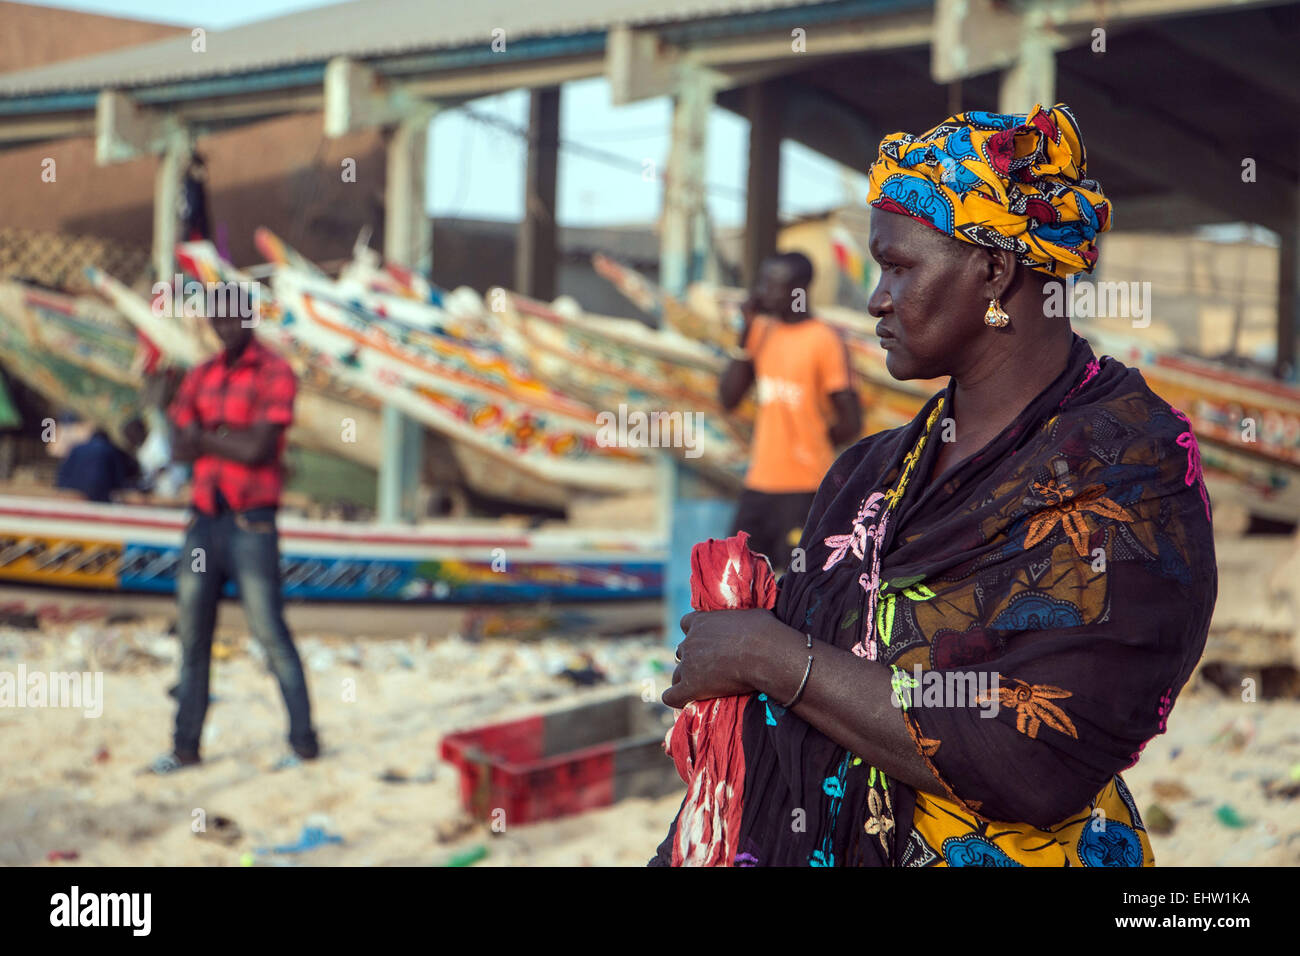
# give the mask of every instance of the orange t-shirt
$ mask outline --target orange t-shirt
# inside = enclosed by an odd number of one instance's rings
[[[835,459],[828,431],[835,418],[829,395],[851,387],[847,351],[837,331],[813,317],[793,324],[756,316],[744,345],[753,357],[756,385],[757,408],[750,463],[744,486],[752,490],[770,493],[810,492],[816,490]]]

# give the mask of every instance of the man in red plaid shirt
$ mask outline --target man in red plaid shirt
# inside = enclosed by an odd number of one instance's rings
[[[177,461],[193,461],[193,506],[187,528],[177,578],[178,626],[182,655],[173,751],[154,762],[154,772],[167,773],[199,762],[199,745],[208,703],[211,647],[218,602],[227,580],[235,582],[252,633],[266,651],[269,667],[277,678],[288,712],[291,755],[276,765],[281,767],[318,756],[319,746],[311,722],[309,698],[303,669],[283,616],[278,540],[275,519],[283,484],[283,459],[287,427],[292,423],[296,381],[289,364],[262,346],[240,317],[218,317],[210,321],[225,350],[192,370],[185,378],[169,411],[175,430],[172,452]]]

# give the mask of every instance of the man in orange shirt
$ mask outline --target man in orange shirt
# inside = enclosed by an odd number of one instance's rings
[[[837,331],[808,313],[808,291],[814,275],[811,261],[799,252],[772,256],[762,262],[754,289],[743,309],[745,320],[740,342],[720,380],[719,398],[725,409],[735,409],[751,386],[756,385],[757,409],[750,462],[733,530],[748,531],[753,549],[766,554],[777,571],[787,566],[816,491],[835,458],[835,447],[859,438],[862,426],[859,398],[852,385],[846,348]]]

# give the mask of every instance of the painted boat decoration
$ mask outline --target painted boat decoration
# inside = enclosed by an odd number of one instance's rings
[[[1220,364],[1187,356],[1159,352],[1134,339],[1077,323],[1078,331],[1092,342],[1097,351],[1113,355],[1127,364],[1139,367],[1152,390],[1188,416],[1199,442],[1203,467],[1211,474],[1223,474],[1244,486],[1251,494],[1243,503],[1250,509],[1291,522],[1300,516],[1300,387],[1264,377],[1224,368]]]
[[[661,288],[639,272],[602,253],[595,253],[592,258],[593,268],[597,273],[615,286],[617,290],[635,306],[651,318],[662,319],[664,315],[665,300],[672,298],[666,295]],[[703,337],[688,336],[699,339]]]
[[[350,299],[373,296],[363,306],[377,314],[412,323],[414,327],[422,327],[434,316],[438,316],[439,326],[453,335],[468,339],[477,339],[485,336],[483,301],[476,292],[466,287],[446,291],[432,284],[417,272],[391,263],[383,263],[377,253],[367,247],[363,237],[354,247],[353,260],[344,266],[335,283],[339,291]],[[271,264],[320,278],[326,278],[325,272],[265,227],[258,227],[254,234],[255,245]],[[434,310],[420,309],[419,306],[434,306]]]
[[[403,526],[313,521],[286,516],[279,521],[282,580],[287,600],[358,602],[467,603],[646,600],[662,596],[664,545],[657,535],[616,532],[512,529],[489,523]],[[0,495],[0,580],[24,584],[151,594],[172,594],[181,552],[186,515],[182,510]],[[232,583],[226,595],[236,594]]]
[[[339,286],[322,277],[287,269],[276,272],[276,292],[285,289],[300,303],[304,294],[314,303],[328,305],[328,316],[319,308],[315,316],[326,331],[358,348],[372,349],[385,359],[402,364],[419,379],[438,389],[451,383],[482,395],[526,403],[532,407],[572,421],[575,426],[591,428],[596,414],[592,408],[545,384],[496,348],[465,339],[456,329],[455,321],[428,306],[371,293],[349,300]],[[400,317],[398,307],[408,314]]]

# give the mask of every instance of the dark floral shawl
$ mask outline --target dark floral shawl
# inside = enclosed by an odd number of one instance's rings
[[[818,491],[801,539],[805,566],[782,577],[776,615],[794,628],[894,668],[894,685],[902,703],[919,691],[908,688],[914,669],[997,672],[1000,708],[991,719],[975,707],[909,706],[903,713],[918,748],[950,792],[944,802],[890,779],[760,693],[746,709],[743,736],[747,781],[737,865],[915,865],[919,862],[1002,862],[999,850],[965,861],[920,839],[913,822],[938,803],[965,820],[974,840],[994,821],[1019,821],[1021,833],[1053,832],[1074,814],[1084,821],[1102,791],[1121,795],[1133,828],[1142,826],[1119,774],[1158,732],[1203,650],[1218,587],[1209,509],[1196,445],[1187,418],[1150,391],[1139,372],[1109,357],[1097,361],[1086,341],[1075,336],[1067,369],[985,448],[928,485],[954,385],[932,398],[909,425],[860,440],[837,460]],[[1096,852],[1134,863],[1146,856],[1145,844],[1122,853],[1106,846]],[[1076,862],[1092,851],[1079,839]]]

